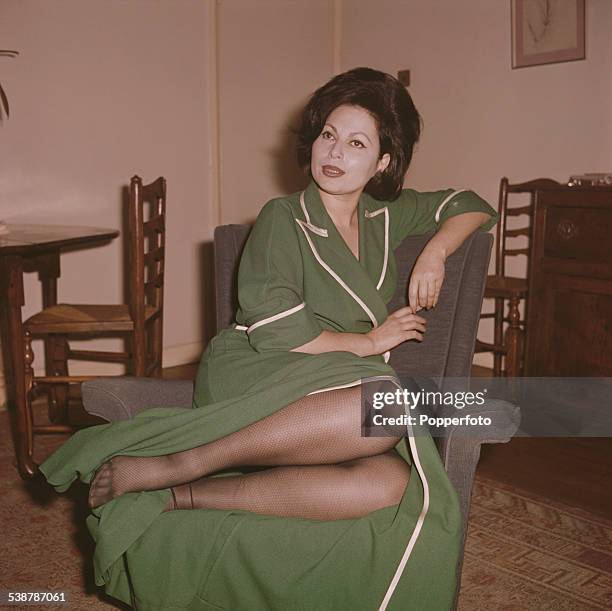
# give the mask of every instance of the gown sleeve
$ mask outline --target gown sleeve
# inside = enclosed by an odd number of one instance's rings
[[[318,336],[323,330],[311,309],[304,301],[303,272],[303,262],[294,217],[288,205],[281,200],[271,200],[261,211],[245,245],[238,272],[238,293],[239,311],[237,317],[238,322],[245,326],[249,341],[253,348],[259,352],[270,350],[290,350],[306,343]]]
[[[480,231],[487,231],[495,225],[500,215],[484,200],[473,191],[449,189],[432,192],[419,192],[412,189],[403,189],[399,197],[389,204],[392,245],[395,249],[409,235],[417,235],[437,230],[444,221],[454,216],[468,212],[480,211],[489,214],[490,218],[480,227]]]

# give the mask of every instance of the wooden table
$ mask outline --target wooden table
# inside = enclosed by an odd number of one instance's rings
[[[86,227],[51,225],[7,224],[8,231],[0,234],[0,324],[8,405],[16,418],[15,450],[19,472],[24,479],[36,475],[37,467],[33,460],[33,444],[32,433],[38,431],[31,421],[31,413],[28,407],[25,376],[25,351],[23,338],[22,307],[25,303],[23,284],[23,273],[37,271],[42,285],[43,308],[57,304],[57,280],[60,275],[60,252],[98,245],[110,241],[119,235],[118,230]]]

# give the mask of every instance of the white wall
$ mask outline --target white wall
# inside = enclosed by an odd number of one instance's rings
[[[295,165],[289,128],[308,94],[332,73],[332,0],[155,0],[84,2],[77,0],[2,0],[0,7],[0,36],[3,48],[20,50],[19,58],[2,62],[0,75],[11,100],[11,118],[1,128],[0,218],[12,221],[121,227],[121,188],[136,171],[149,180],[163,173],[168,181],[168,218],[164,355],[165,366],[195,361],[213,330],[211,237],[216,223],[252,221],[268,198],[300,188],[305,179]],[[120,302],[122,298],[122,245],[119,240],[103,248],[63,255],[60,300],[82,302]],[[36,278],[27,276],[25,318],[42,307]],[[100,364],[75,363],[73,373],[100,371]],[[105,365],[105,373],[118,373],[117,365]],[[37,349],[35,365],[43,364],[41,351]],[[102,347],[118,347],[117,342],[107,342]]]
[[[392,73],[404,68],[411,69],[412,84],[409,90],[424,118],[424,133],[407,182],[419,188],[436,187],[446,183],[474,185],[490,198],[495,200],[499,176],[506,174],[515,182],[543,175],[565,181],[570,173],[609,170],[612,166],[612,82],[610,75],[612,56],[612,3],[607,0],[589,0],[587,8],[587,60],[518,69],[511,69],[510,40],[510,3],[505,1],[471,0],[435,0],[428,2],[388,0],[352,0],[344,3],[344,26],[343,69],[368,64]]]
[[[332,75],[333,63],[332,37],[333,27],[333,2],[329,0],[223,0],[219,5],[219,97],[221,222],[252,222],[263,205],[270,198],[298,190],[305,185],[306,179],[296,165],[290,126],[297,127],[296,116],[304,105],[309,94]]]
[[[343,26],[342,69],[368,65],[394,74],[401,69],[411,69],[410,92],[423,118],[424,129],[405,185],[424,190],[451,187],[475,189],[496,207],[500,177],[505,175],[514,183],[545,176],[565,182],[572,173],[612,171],[612,3],[608,0],[587,0],[587,60],[517,69],[511,69],[510,0],[431,0],[427,2],[412,0],[350,0],[343,3]],[[523,257],[507,272],[521,275],[525,269]],[[490,336],[490,329],[483,323],[481,331],[482,340]],[[487,354],[477,357],[483,365],[491,362]]]
[[[147,182],[163,174],[168,180],[165,341],[167,363],[200,353],[203,334],[202,291],[203,242],[211,239],[213,223],[209,201],[208,47],[209,3],[198,0],[155,1],[3,0],[0,4],[0,47],[21,52],[16,59],[0,58],[0,78],[11,103],[11,118],[0,126],[0,219],[121,228],[121,189],[136,172]],[[107,246],[61,256],[60,300],[119,304],[122,300],[122,242],[118,240]],[[40,292],[35,274],[27,275],[25,317],[41,307]],[[43,362],[39,351],[35,364]]]

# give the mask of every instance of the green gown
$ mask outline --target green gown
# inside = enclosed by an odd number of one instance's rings
[[[219,333],[207,347],[198,369],[192,410],[166,408],[145,410],[129,421],[105,424],[78,431],[39,468],[59,493],[65,491],[77,477],[89,484],[97,468],[115,454],[139,456],[161,455],[189,449],[234,432],[311,393],[356,384],[369,378],[397,379],[384,354],[362,358],[344,350],[314,355],[289,351],[315,338],[323,330],[363,333],[384,322],[397,280],[394,250],[406,236],[431,231],[449,217],[468,211],[486,211],[492,217],[481,229],[488,230],[495,222],[498,214],[473,192],[449,190],[421,193],[406,188],[394,202],[380,202],[363,193],[359,203],[359,260],[352,254],[324,208],[314,182],[303,192],[268,202],[261,211],[248,240],[238,271],[239,305],[235,324]],[[171,492],[167,490],[125,494],[93,510],[86,523],[96,542],[94,561],[96,583],[105,587],[107,593],[139,609],[158,610],[327,611],[393,609],[440,610],[451,608],[456,584],[456,565],[461,543],[461,517],[455,491],[448,480],[431,436],[410,435],[396,446],[399,453],[412,466],[410,480],[400,504],[372,512],[363,518],[329,521],[277,517],[236,510],[161,511]]]

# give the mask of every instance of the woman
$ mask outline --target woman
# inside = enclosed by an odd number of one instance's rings
[[[368,437],[360,436],[361,391],[382,384],[398,385],[394,370],[387,364],[389,350],[404,341],[423,339],[426,321],[415,312],[436,305],[444,274],[444,261],[474,229],[492,227],[497,213],[474,193],[448,190],[424,194],[400,188],[420,131],[420,118],[407,92],[393,77],[364,67],[337,76],[314,93],[304,112],[297,156],[313,178],[304,192],[273,200],[263,208],[250,235],[240,265],[237,323],[213,338],[202,359],[196,382],[193,410],[152,409],[133,419],[80,431],[41,466],[42,473],[61,492],[78,476],[91,483],[89,527],[96,541],[96,579],[112,595],[141,608],[324,610],[396,608],[443,609],[451,606],[455,587],[455,569],[461,534],[459,508],[430,436],[419,435]],[[417,261],[409,283],[409,306],[389,314],[386,307],[397,286],[393,251],[407,235],[438,229]]]

